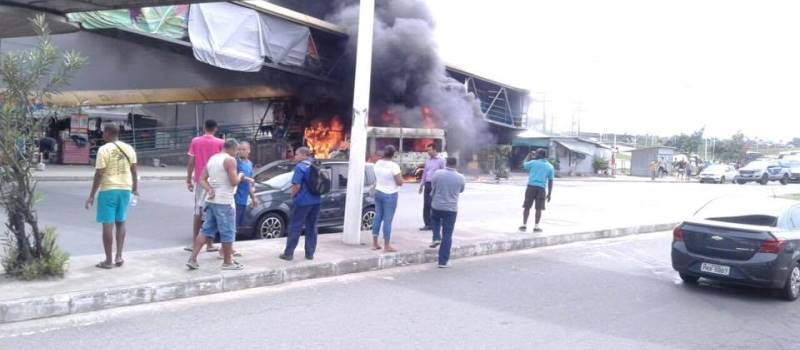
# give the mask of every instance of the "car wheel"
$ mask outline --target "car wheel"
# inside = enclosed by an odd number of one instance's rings
[[[698,282],[699,278],[699,277],[686,274],[682,273],[679,273],[680,278],[686,283],[689,284],[695,284]]]
[[[769,178],[767,174],[764,174],[759,182],[762,185],[767,185],[769,181]]]
[[[800,264],[795,263],[792,267],[783,290],[783,295],[786,300],[790,301],[794,301],[800,297]]]
[[[789,177],[788,175],[784,175],[781,179],[780,181],[781,185],[788,185],[789,181]]]
[[[373,227],[376,214],[374,207],[366,207],[363,212],[361,222],[361,231],[370,231]]]
[[[279,238],[285,236],[286,230],[286,221],[280,214],[274,213],[267,213],[260,219],[256,228],[256,234],[258,238],[267,239]]]
[[[725,184],[727,181],[725,176],[722,176],[719,183],[721,184]]]

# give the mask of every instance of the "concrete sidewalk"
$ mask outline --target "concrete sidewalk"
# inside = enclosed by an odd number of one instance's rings
[[[188,271],[184,264],[189,254],[180,247],[127,253],[125,267],[103,270],[93,266],[104,258],[96,255],[73,258],[70,262],[69,271],[64,279],[44,281],[23,282],[4,277],[0,278],[0,323],[13,322],[87,312],[125,306],[171,300],[273,285],[300,280],[319,278],[435,262],[438,250],[427,248],[431,238],[431,232],[393,232],[393,240],[398,253],[385,253],[371,250],[370,245],[348,246],[341,243],[341,234],[329,234],[320,236],[317,254],[314,261],[305,261],[302,248],[298,248],[293,263],[277,259],[284,246],[285,239],[242,242],[236,244],[236,249],[244,255],[238,261],[248,266],[244,271],[220,271],[217,253],[202,253],[199,259],[201,270]],[[574,242],[669,230],[675,223],[569,232],[562,228],[544,234],[520,233],[509,230],[494,232],[468,227],[456,229],[452,258],[457,259]],[[370,233],[363,232],[362,242],[371,242]]]

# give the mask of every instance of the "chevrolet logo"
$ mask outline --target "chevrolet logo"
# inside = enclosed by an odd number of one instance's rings
[[[723,237],[717,235],[713,235],[712,237],[711,235],[711,239],[716,240],[714,241],[719,241],[723,240]]]

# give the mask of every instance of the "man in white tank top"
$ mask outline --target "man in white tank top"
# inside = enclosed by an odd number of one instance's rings
[[[222,270],[242,270],[245,266],[232,260],[233,250],[232,246],[236,236],[236,228],[234,196],[238,184],[243,181],[253,181],[242,174],[237,174],[236,154],[239,143],[235,140],[230,139],[225,141],[223,151],[210,158],[200,181],[200,185],[208,194],[205,207],[206,213],[206,218],[201,231],[194,243],[192,255],[186,265],[190,270],[198,269],[197,256],[201,248],[209,240],[213,240],[216,233],[219,232],[222,245],[224,262],[222,266]]]

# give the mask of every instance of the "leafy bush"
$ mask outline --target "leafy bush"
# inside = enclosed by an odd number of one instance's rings
[[[48,27],[44,15],[39,15],[31,21],[39,35],[39,45],[21,52],[12,51],[0,55],[0,105],[0,205],[6,212],[6,227],[5,254],[2,264],[7,274],[27,279],[49,276],[62,276],[68,256],[56,247],[55,230],[51,228],[40,229],[34,203],[41,198],[36,188],[36,181],[32,174],[33,160],[32,156],[36,151],[35,140],[41,136],[42,125],[40,119],[35,117],[34,112],[46,109],[47,101],[61,88],[67,86],[70,79],[87,61],[76,52],[68,51],[60,53],[50,40]]]
[[[596,159],[595,159],[593,163],[593,167],[596,173],[605,171],[609,169],[609,167],[608,160],[600,158]]]
[[[19,277],[24,280],[32,280],[44,276],[63,277],[66,270],[66,264],[69,258],[69,254],[63,251],[56,245],[57,235],[55,228],[51,227],[46,227],[43,233],[42,246],[42,256],[38,259],[32,261],[21,265],[17,264],[13,257],[16,256],[17,244],[13,236],[9,236],[5,241],[5,253],[2,264],[7,274]]]

